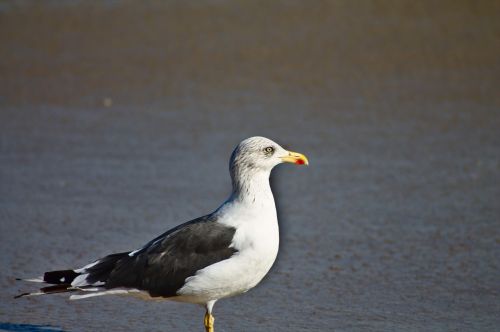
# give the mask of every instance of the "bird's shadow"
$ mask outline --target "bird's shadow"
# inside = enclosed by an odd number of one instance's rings
[[[65,331],[60,328],[48,325],[42,325],[24,324],[20,324],[5,322],[0,322],[0,331],[8,331],[31,332],[63,332]]]

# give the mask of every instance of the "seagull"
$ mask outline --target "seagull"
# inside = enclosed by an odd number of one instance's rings
[[[276,208],[269,182],[271,170],[280,163],[291,163],[308,166],[308,159],[302,154],[286,150],[272,140],[262,137],[250,137],[237,144],[230,158],[229,167],[232,183],[232,192],[228,199],[213,212],[182,224],[167,231],[136,250],[108,255],[80,268],[46,272],[39,278],[20,280],[50,284],[33,293],[22,293],[16,297],[70,292],[72,300],[112,294],[134,295],[143,298],[164,299],[197,304],[205,307],[204,325],[206,332],[214,332],[213,306],[218,300],[244,293],[258,284],[268,272],[276,259],[279,243],[279,232]]]

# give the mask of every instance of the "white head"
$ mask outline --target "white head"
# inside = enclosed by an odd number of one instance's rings
[[[239,184],[250,181],[258,175],[262,175],[268,178],[271,171],[276,165],[285,162],[294,163],[300,165],[308,165],[308,159],[302,154],[286,150],[272,140],[262,137],[257,136],[242,140],[234,150],[230,159],[230,171],[233,182],[233,186],[239,187]]]

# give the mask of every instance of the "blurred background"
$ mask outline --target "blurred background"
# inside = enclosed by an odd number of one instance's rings
[[[492,331],[500,326],[500,171],[500,1],[226,1],[47,1],[0,1],[0,329],[34,331],[48,325],[68,331],[173,331],[202,330],[202,307],[170,302],[148,302],[122,297],[104,297],[72,302],[61,295],[12,300],[14,295],[33,286],[15,282],[13,277],[34,277],[47,270],[78,267],[108,253],[134,249],[173,226],[214,210],[230,193],[227,162],[234,146],[247,136],[262,135],[310,157],[310,168],[280,166],[271,177],[279,208],[282,247],[276,264],[260,286],[240,297],[222,300],[215,307],[217,331]]]

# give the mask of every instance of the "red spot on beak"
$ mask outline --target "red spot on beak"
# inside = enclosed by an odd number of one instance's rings
[[[302,165],[305,163],[304,160],[300,159],[297,159],[295,162],[295,164]]]

